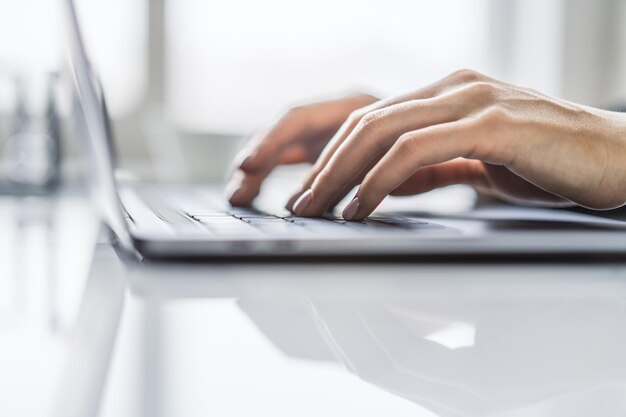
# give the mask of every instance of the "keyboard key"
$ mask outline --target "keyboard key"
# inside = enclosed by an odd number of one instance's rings
[[[227,237],[248,237],[277,236],[281,238],[315,236],[354,236],[385,233],[411,233],[421,230],[430,230],[444,227],[416,219],[395,214],[373,216],[361,222],[347,222],[342,217],[329,212],[322,218],[308,218],[298,217],[283,209],[273,209],[267,210],[256,208],[232,207],[221,200],[211,201],[204,197],[193,198],[177,196],[177,204],[192,220],[199,222],[210,234]]]
[[[247,224],[247,222],[237,218],[231,216],[219,217],[210,217],[196,216],[195,218],[200,222],[209,226],[226,226],[230,225],[239,226],[243,224]]]
[[[259,231],[245,222],[239,221],[236,223],[221,223],[211,222],[205,225],[209,231],[218,236],[235,237],[239,236],[244,237],[258,236],[263,234]]]
[[[200,221],[202,220],[207,221],[212,218],[220,219],[221,218],[233,218],[233,216],[227,213],[222,212],[218,212],[210,213],[212,212],[208,212],[206,213],[195,213],[193,214],[187,213],[189,216],[195,219]]]
[[[276,218],[276,216],[270,215],[266,213],[260,211],[254,208],[246,208],[232,207],[226,210],[230,215],[240,218]]]
[[[286,221],[281,218],[275,218],[271,219],[249,219],[249,225],[267,234],[273,235],[288,236],[300,235],[309,233],[307,230],[291,222]]]
[[[353,234],[358,232],[350,228],[344,225],[330,220],[314,218],[304,218],[294,217],[292,219],[294,224],[299,226],[315,234]]]
[[[398,216],[374,216],[367,219],[366,218],[366,222],[376,223],[381,224],[388,225],[405,229],[434,229],[443,228],[443,226],[414,218]]]

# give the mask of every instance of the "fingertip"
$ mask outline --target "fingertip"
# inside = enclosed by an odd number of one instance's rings
[[[342,213],[343,218],[348,221],[350,221],[354,219],[360,207],[359,198],[355,197],[344,209]]]
[[[227,197],[228,202],[233,206],[242,207],[246,207],[251,205],[251,199],[245,191],[243,187],[235,190],[231,195]]]
[[[359,222],[361,222],[367,218],[371,213],[360,209],[359,210],[350,221]]]
[[[293,213],[299,216],[302,216],[307,208],[310,204],[313,199],[313,191],[309,188],[298,197],[295,201],[293,205]]]
[[[342,213],[345,220],[355,221],[360,222],[367,218],[378,206],[381,202],[369,189],[366,185],[365,189],[362,184],[352,201],[345,207]]]
[[[295,203],[301,196],[304,192],[304,190],[302,190],[292,195],[287,202],[284,208],[293,213],[293,207]]]
[[[236,167],[244,171],[249,171],[254,169],[255,163],[255,155],[251,153],[243,153],[245,154],[240,154],[236,159]]]
[[[232,205],[237,205],[238,200],[241,188],[241,182],[236,180],[232,180],[232,181],[228,183],[224,190],[223,194],[226,200]]]
[[[241,164],[242,169],[246,171],[250,171],[259,170],[262,166],[265,159],[261,157],[258,151],[255,151],[244,158]]]
[[[224,195],[226,199],[231,205],[236,206],[248,206],[251,202],[245,181],[245,177],[242,176],[240,171],[239,175],[235,174],[234,178],[228,183],[224,190]]]

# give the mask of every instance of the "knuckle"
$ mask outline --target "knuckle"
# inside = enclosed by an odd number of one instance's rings
[[[497,105],[490,106],[483,114],[481,118],[483,123],[491,127],[495,127],[500,126],[504,124],[509,124],[511,121],[511,116],[508,108],[502,105],[496,104]]]
[[[303,184],[307,188],[311,186],[318,176],[322,169],[322,168],[318,166],[314,166],[309,172],[307,175],[305,180]]]
[[[289,108],[291,109],[286,110],[279,119],[278,123],[276,124],[282,124],[291,122],[296,119],[297,119],[297,115],[298,111],[293,109],[294,108]]]
[[[365,196],[369,195],[371,190],[374,186],[376,180],[376,176],[371,170],[370,172],[366,174],[360,184],[359,189],[362,195]]]
[[[411,154],[415,152],[418,141],[418,137],[414,134],[410,133],[405,133],[399,137],[397,143],[398,151],[402,154]]]
[[[347,119],[346,118],[346,123],[351,126],[356,126],[363,117],[367,113],[364,109],[360,108],[351,112]]]
[[[450,74],[448,78],[459,83],[465,83],[478,81],[483,78],[482,74],[474,70],[470,69],[460,69]]]
[[[359,191],[362,197],[365,198],[372,197],[372,194],[376,192],[379,187],[380,174],[381,170],[373,169],[368,172],[364,177],[359,186]]]
[[[474,96],[482,100],[491,101],[495,100],[498,93],[498,88],[493,84],[488,82],[480,81],[472,84],[467,90]]]
[[[378,126],[385,113],[380,110],[375,110],[369,112],[362,117],[359,123],[360,130],[367,130],[375,128]]]
[[[283,115],[280,120],[283,124],[300,123],[307,120],[307,106],[302,105],[298,105],[291,108],[286,111]]]
[[[501,105],[495,105],[490,107],[478,116],[469,128],[475,131],[476,138],[473,146],[467,157],[493,161],[497,161],[506,165],[510,165],[515,158],[516,148],[510,137],[512,118],[509,109]]]
[[[384,174],[381,170],[371,170],[364,178],[359,187],[359,197],[362,208],[366,208],[367,212],[373,212],[380,203],[390,191],[386,189]]]
[[[385,111],[377,110],[366,114],[355,128],[351,136],[346,142],[359,143],[359,146],[367,146],[371,148],[372,152],[379,152],[383,146],[383,141],[380,134],[381,130],[382,117]]]
[[[325,186],[330,183],[332,176],[332,175],[329,169],[325,168],[320,171],[317,174],[314,178],[311,188],[316,189],[327,187]]]
[[[312,122],[312,113],[310,105],[299,105],[288,109],[271,129],[272,133],[277,133],[279,137],[284,138],[284,136],[289,136],[292,140],[300,135],[313,129]]]
[[[287,111],[286,115],[292,117],[299,116],[305,111],[305,107],[301,105],[297,105],[297,106],[292,107],[288,110]]]

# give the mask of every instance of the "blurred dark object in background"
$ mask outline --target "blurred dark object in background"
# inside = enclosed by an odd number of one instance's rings
[[[58,73],[47,73],[45,77],[45,86],[41,94],[45,96],[42,106],[37,106],[32,102],[33,92],[28,90],[38,83],[27,83],[19,76],[14,77],[15,95],[15,104],[8,136],[2,139],[0,153],[2,164],[0,183],[0,194],[25,195],[34,195],[47,194],[57,189],[61,179],[61,133],[57,99]],[[41,92],[35,91],[35,96]]]

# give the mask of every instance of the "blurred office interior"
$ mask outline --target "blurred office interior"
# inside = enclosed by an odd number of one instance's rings
[[[626,24],[626,0],[524,0],[358,1],[354,0],[303,2],[281,0],[253,1],[171,0],[112,0],[105,2],[78,0],[79,12],[92,61],[102,81],[115,125],[122,165],[144,178],[203,181],[223,178],[230,158],[246,136],[267,125],[289,106],[363,90],[383,97],[415,89],[460,68],[472,68],[501,79],[581,103],[612,108],[626,104]],[[62,35],[57,21],[59,0],[31,0],[24,2],[0,0],[0,112],[1,152],[7,153],[7,139],[14,127],[17,103],[35,116],[44,114],[49,73],[58,73],[63,65]],[[70,136],[62,139],[63,181],[73,181],[81,176],[81,150]],[[59,114],[66,117],[69,107],[60,87]],[[3,173],[10,169],[4,156]]]
[[[366,269],[363,277],[335,281],[336,275],[349,274],[350,265],[337,272],[334,265],[292,274],[289,269],[219,269],[155,268],[148,280],[134,275],[135,296],[125,292],[126,279],[136,271],[124,271],[114,251],[103,251],[99,221],[84,197],[85,153],[73,132],[59,16],[60,0],[0,0],[0,195],[0,290],[0,415],[49,416],[54,403],[69,398],[77,401],[74,414],[59,412],[60,417],[94,415],[111,416],[207,415],[202,403],[213,401],[215,410],[231,401],[257,413],[269,391],[291,416],[290,404],[309,403],[312,416],[326,397],[330,408],[341,402],[354,415],[355,403],[364,414],[432,415],[367,384],[357,385],[330,365],[317,370],[305,355],[286,355],[251,322],[274,323],[274,310],[283,313],[290,326],[265,328],[276,339],[287,329],[284,344],[293,351],[301,339],[308,350],[316,347],[290,329],[315,329],[288,301],[293,295],[326,301],[305,306],[324,324],[324,307],[348,305],[345,311],[352,318],[354,288],[361,288],[358,309],[378,311],[379,306],[401,305],[391,312],[409,326],[400,334],[400,347],[419,325],[455,330],[472,343],[476,329],[457,317],[487,317],[487,337],[480,339],[483,356],[467,356],[466,367],[455,365],[452,380],[465,370],[471,383],[483,377],[491,384],[477,386],[482,397],[520,405],[519,397],[506,395],[512,380],[533,405],[545,387],[562,386],[560,376],[574,377],[592,387],[597,380],[623,398],[622,369],[623,276],[620,268],[568,268],[526,269],[497,266],[482,279],[482,270],[438,270],[439,265],[421,272],[404,265],[394,277],[382,266]],[[121,166],[144,179],[203,182],[224,179],[231,159],[247,137],[271,123],[290,106],[362,90],[383,97],[412,90],[461,68],[472,68],[494,77],[577,102],[626,110],[626,0],[319,0],[312,2],[277,0],[76,0],[89,54],[103,83],[116,134]],[[540,403],[523,415],[624,415],[624,401],[607,401],[600,389],[585,393],[612,410],[605,413],[579,407],[588,397],[556,391],[558,404]],[[241,379],[256,384],[249,405],[235,388]],[[61,184],[64,194],[39,198],[9,196],[58,190]],[[295,396],[272,393],[283,377]],[[427,355],[414,355],[436,368],[449,369]],[[253,302],[258,295],[272,299],[265,310]],[[117,353],[110,353],[120,325]],[[405,414],[389,412],[388,403],[402,409]],[[81,330],[94,340],[82,345]],[[166,411],[196,408],[196,414]],[[394,372],[379,373],[393,382]],[[91,371],[98,378],[85,384]],[[122,303],[129,305],[122,320]],[[512,305],[510,316],[500,314]],[[515,380],[517,372],[530,377]],[[169,303],[170,298],[192,299]]]

